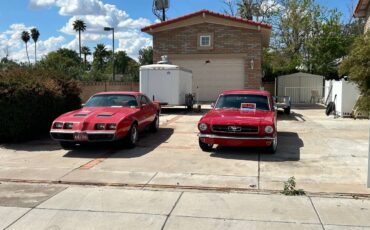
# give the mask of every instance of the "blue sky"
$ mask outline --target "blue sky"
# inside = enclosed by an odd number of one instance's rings
[[[109,49],[111,46],[111,39],[110,34],[101,30],[105,26],[113,26],[117,29],[115,46],[119,50],[124,50],[131,56],[136,58],[139,49],[146,46],[151,45],[151,37],[145,34],[140,32],[140,28],[155,22],[156,18],[152,13],[152,0],[14,0],[10,1],[4,0],[0,2],[0,58],[4,57],[7,52],[10,58],[15,60],[22,61],[26,60],[24,45],[20,38],[20,33],[24,30],[28,30],[33,27],[37,27],[41,34],[38,45],[38,51],[41,56],[53,50],[63,47],[78,50],[78,44],[76,34],[71,27],[72,22],[77,19],[81,19],[87,22],[88,29],[83,35],[83,44],[92,48],[98,43],[104,43]],[[202,9],[207,9],[218,12],[222,12],[224,8],[223,0],[170,0],[170,8],[168,12],[168,17],[172,18],[196,11]],[[336,8],[343,13],[343,20],[347,21],[350,16],[350,7],[352,0],[315,0],[320,4],[330,9]],[[33,42],[30,42],[30,57],[33,61]]]

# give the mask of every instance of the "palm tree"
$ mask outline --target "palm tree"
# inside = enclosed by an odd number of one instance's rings
[[[33,42],[34,40],[35,48],[35,64],[37,60],[36,52],[37,54],[37,42],[40,35],[40,33],[37,28],[33,28],[32,30],[31,28],[31,35]]]
[[[79,32],[79,49],[80,59],[81,57],[81,32],[84,32],[86,29],[86,25],[84,21],[80,20],[75,20],[73,24],[73,29],[77,32]]]
[[[104,59],[108,56],[108,52],[104,44],[96,44],[98,45],[94,48],[95,50],[94,55],[93,53],[94,59],[95,65],[96,65],[98,70],[102,71],[104,66]]]
[[[84,56],[84,62],[85,68],[86,70],[87,59],[87,55],[91,55],[91,52],[89,47],[85,46],[84,45],[81,49],[81,52]]]
[[[30,39],[30,35],[28,31],[23,31],[21,35],[21,39],[22,39],[26,46],[26,51],[29,64],[30,64],[30,61],[28,53],[28,48],[27,43],[28,43]]]

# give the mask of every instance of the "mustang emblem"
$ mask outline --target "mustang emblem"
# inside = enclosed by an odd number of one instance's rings
[[[228,131],[235,132],[240,132],[241,131],[241,127],[237,126],[228,126]]]

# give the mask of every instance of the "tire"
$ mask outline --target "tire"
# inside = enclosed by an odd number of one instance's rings
[[[155,133],[156,132],[158,131],[159,127],[159,113],[157,113],[155,118],[153,122],[151,123],[149,128],[151,132]]]
[[[208,152],[212,151],[213,148],[213,144],[209,144],[202,142],[199,138],[199,145],[202,150],[203,151]]]
[[[291,108],[289,107],[284,109],[284,113],[287,115],[289,115],[291,111]]]
[[[75,148],[76,146],[77,145],[73,142],[63,141],[61,141],[59,142],[61,147],[66,150],[71,150]]]
[[[126,136],[124,141],[126,146],[130,148],[131,148],[135,147],[137,142],[139,138],[139,134],[138,127],[136,123],[134,123],[131,127],[129,131]]]
[[[273,142],[270,146],[266,148],[267,153],[271,154],[275,154],[276,153],[278,144],[277,137],[276,137]]]
[[[334,110],[335,112],[335,103],[334,102],[331,102],[327,105],[326,110],[325,112],[327,116],[329,116]]]

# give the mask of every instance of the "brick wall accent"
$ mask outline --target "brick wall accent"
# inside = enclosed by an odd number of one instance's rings
[[[264,82],[263,84],[264,90],[270,92],[271,95],[274,96],[275,96],[275,82]]]
[[[80,97],[83,102],[85,102],[93,95],[99,92],[112,91],[139,91],[139,83],[137,82],[82,82],[78,85],[81,87],[81,92]]]
[[[245,58],[245,88],[252,88],[257,89],[261,87],[262,70],[261,69],[262,47],[262,35],[260,31],[230,26],[207,23],[192,25],[153,33],[153,59],[154,63],[160,60],[162,55],[168,55],[171,61],[171,54],[179,55],[184,54],[242,54]],[[209,33],[213,35],[213,49],[198,49],[198,34]],[[251,60],[253,60],[254,64],[253,68],[251,68]]]

